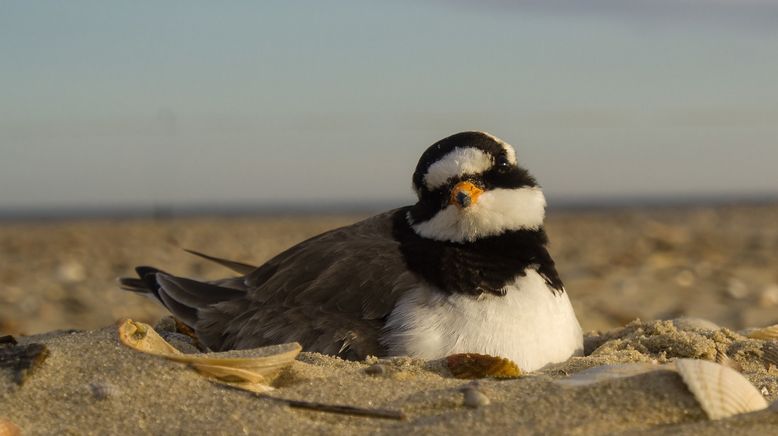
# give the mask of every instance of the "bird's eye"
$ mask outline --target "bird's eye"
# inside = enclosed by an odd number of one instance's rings
[[[508,159],[505,155],[501,155],[496,158],[495,165],[497,171],[502,173],[506,172],[510,169],[511,165]]]

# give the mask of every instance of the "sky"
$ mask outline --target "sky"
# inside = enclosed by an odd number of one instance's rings
[[[411,174],[422,151],[437,140],[462,130],[487,130],[515,146],[520,162],[536,176],[552,201],[622,198],[778,195],[778,2],[750,0],[671,0],[383,1],[135,1],[4,1],[0,16],[0,211],[90,208],[372,203],[412,203]]]

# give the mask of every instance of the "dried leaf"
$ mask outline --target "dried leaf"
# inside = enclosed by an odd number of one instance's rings
[[[0,368],[7,368],[12,370],[14,380],[18,385],[22,385],[33,372],[37,370],[50,354],[46,345],[39,343],[34,343],[22,345],[18,345],[10,341],[0,346]]]
[[[463,379],[491,377],[496,378],[516,378],[520,377],[522,373],[519,367],[512,361],[505,358],[473,353],[452,354],[446,358],[447,366],[454,377]]]

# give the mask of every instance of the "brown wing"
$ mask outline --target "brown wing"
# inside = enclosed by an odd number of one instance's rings
[[[299,341],[305,350],[339,355],[343,357],[360,359],[368,355],[381,355],[383,351],[378,339],[384,318],[388,316],[400,295],[418,284],[416,277],[407,270],[397,242],[392,236],[392,215],[398,211],[391,211],[348,226],[330,231],[301,243],[280,254],[244,277],[240,287],[245,286],[246,292],[244,296],[200,309],[195,327],[202,340],[213,349],[249,348],[272,343]]]

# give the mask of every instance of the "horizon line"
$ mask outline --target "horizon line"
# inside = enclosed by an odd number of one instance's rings
[[[260,203],[242,204],[238,202],[174,204],[121,205],[101,206],[95,205],[0,208],[0,221],[37,221],[91,219],[138,219],[147,218],[158,219],[200,217],[282,216],[370,214],[410,205],[407,199],[376,201],[340,200],[311,202],[307,201],[279,201]],[[741,206],[763,206],[778,205],[778,193],[748,194],[737,194],[642,195],[602,197],[586,196],[551,196],[548,201],[550,210],[576,212],[597,210],[686,208]]]

